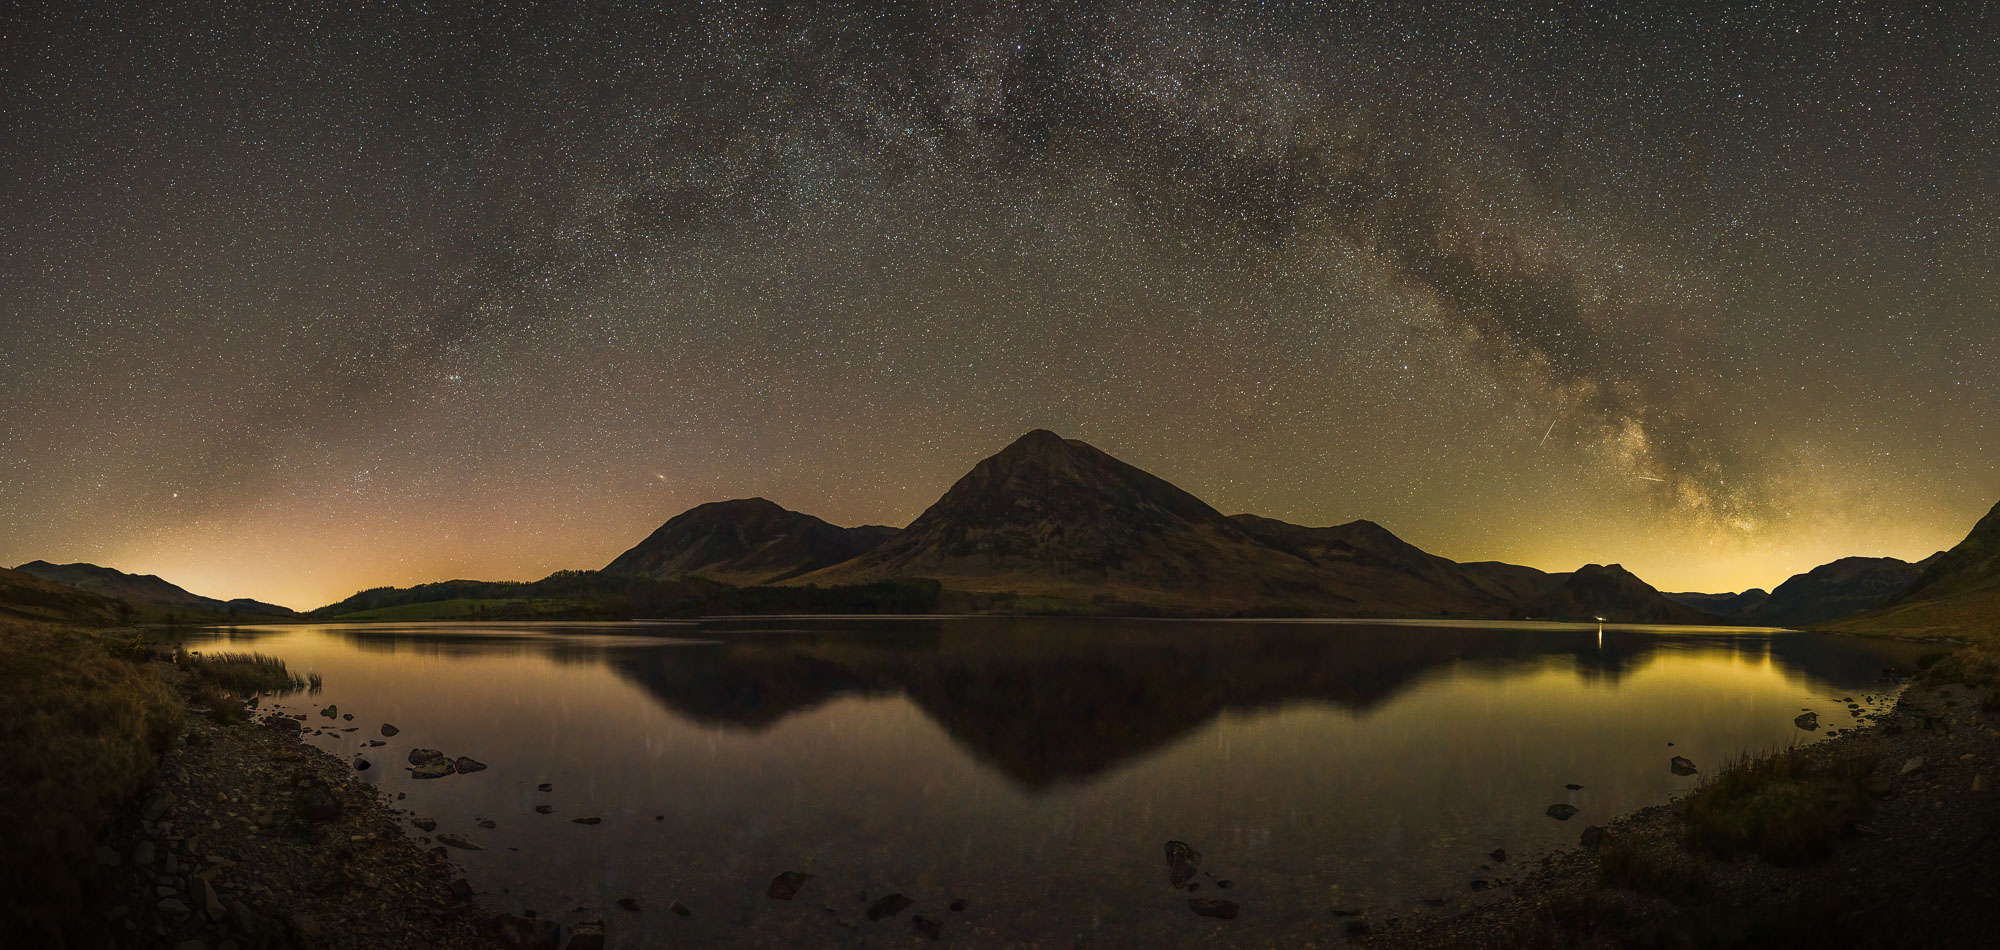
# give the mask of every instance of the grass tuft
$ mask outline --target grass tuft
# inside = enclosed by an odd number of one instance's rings
[[[1925,675],[1936,682],[1962,684],[1969,687],[2000,686],[2000,648],[1990,644],[1977,644],[1962,648],[1939,659],[1927,668]]]
[[[283,693],[306,688],[306,680],[288,670],[283,660],[258,653],[219,653],[203,655],[190,655],[185,664],[199,683],[245,696],[263,692]]]
[[[1867,813],[1874,798],[1862,784],[1876,765],[1874,757],[1850,756],[1821,761],[1797,749],[1762,758],[1735,762],[1704,781],[1683,803],[1689,847],[1719,856],[1752,852],[1775,864],[1800,864],[1823,858]]]

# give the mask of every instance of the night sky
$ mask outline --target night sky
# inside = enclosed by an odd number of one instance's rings
[[[12,4],[0,18],[0,560],[82,560],[164,576],[199,593],[313,607],[367,586],[596,567],[697,502],[756,495],[842,523],[907,523],[975,462],[1034,426],[1088,441],[1234,511],[1321,525],[1368,517],[1436,554],[1561,569],[1616,560],[1665,590],[1739,590],[1853,553],[1918,558],[1957,541],[2000,492],[2000,7],[1635,5],[1469,13],[1452,4],[1259,5],[1253,14],[1115,1],[1095,5],[749,4],[351,5]]]

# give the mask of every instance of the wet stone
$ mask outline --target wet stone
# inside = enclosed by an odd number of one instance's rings
[[[1696,774],[1698,770],[1694,763],[1686,757],[1680,756],[1674,756],[1670,761],[1670,771],[1674,774],[1680,776],[1687,776]]]
[[[1578,814],[1580,810],[1575,806],[1565,803],[1558,803],[1548,806],[1545,813],[1551,818],[1561,821],[1566,821]]]
[[[1239,912],[1239,905],[1234,901],[1216,898],[1189,898],[1189,906],[1193,912],[1201,916],[1222,919],[1235,919]]]
[[[1170,839],[1165,846],[1165,856],[1169,871],[1170,884],[1177,889],[1185,886],[1194,876],[1202,858],[1201,854],[1185,842]]]
[[[384,737],[393,737],[399,733],[399,728],[392,724],[384,723],[380,727],[380,734]]]
[[[767,889],[767,896],[772,899],[790,901],[813,875],[793,871],[786,871],[776,876],[770,883]]]
[[[873,902],[867,910],[866,915],[870,921],[877,921],[885,917],[891,917],[899,914],[914,904],[913,900],[900,893],[891,893],[880,898]]]

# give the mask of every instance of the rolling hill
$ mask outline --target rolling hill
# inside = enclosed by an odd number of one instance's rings
[[[295,613],[287,608],[246,598],[226,601],[194,594],[155,575],[136,575],[89,563],[54,564],[38,560],[17,566],[16,571],[141,607],[171,608],[189,611],[212,612],[220,615],[290,617]]]
[[[786,509],[761,497],[703,504],[672,518],[636,546],[620,555],[604,568],[604,573],[642,576],[665,580],[696,576],[743,587],[779,581],[848,560],[876,548],[898,532],[887,526],[840,527],[812,516]]]

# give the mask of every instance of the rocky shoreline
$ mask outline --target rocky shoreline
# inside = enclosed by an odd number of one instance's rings
[[[1865,817],[1851,824],[1817,860],[1774,862],[1755,855],[1720,856],[1692,845],[1686,799],[1638,811],[1603,828],[1587,829],[1580,846],[1547,857],[1512,885],[1510,893],[1449,917],[1406,919],[1386,928],[1351,925],[1350,936],[1360,945],[1384,948],[1643,947],[1987,947],[2000,931],[2000,799],[1992,790],[2000,764],[2000,687],[1977,688],[1927,675],[1918,677],[1878,721],[1800,748],[1806,761],[1864,763]]]
[[[115,884],[101,912],[111,946],[199,950],[415,948],[450,950],[500,945],[482,928],[472,893],[442,846],[428,849],[401,830],[399,814],[377,788],[351,780],[348,764],[300,740],[300,730],[273,725],[278,715],[229,724],[191,711],[184,736],[162,764],[159,780],[131,812],[115,819],[95,857]]]

